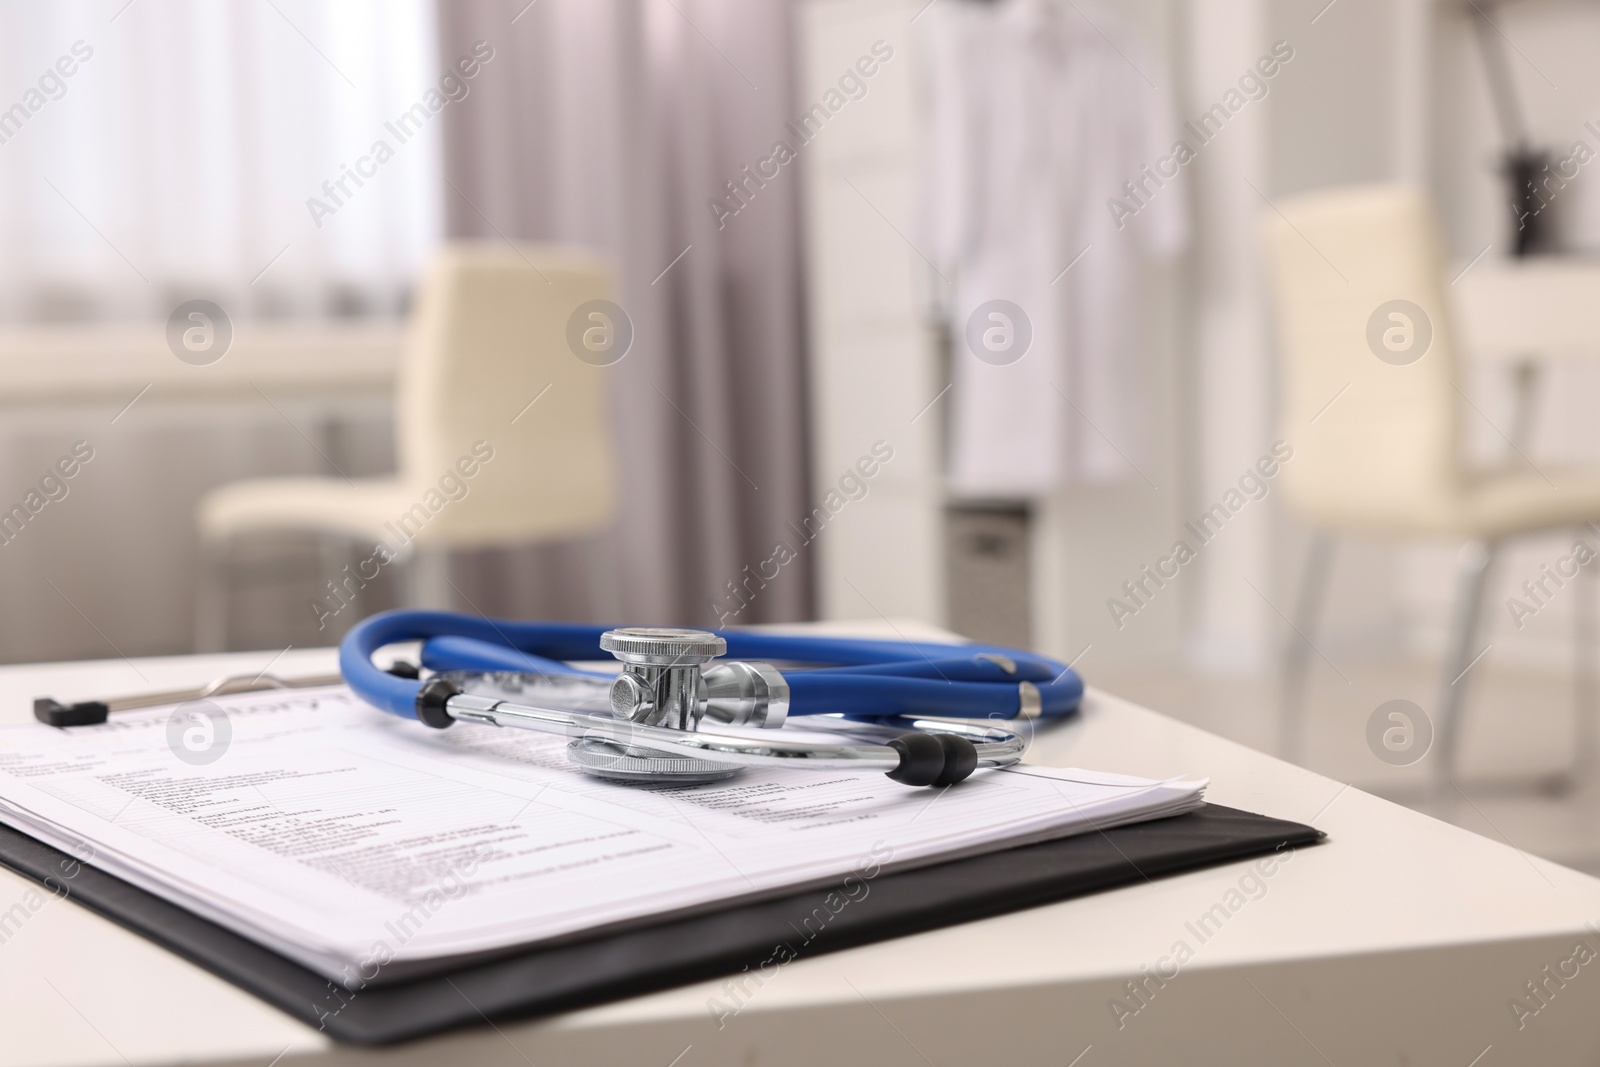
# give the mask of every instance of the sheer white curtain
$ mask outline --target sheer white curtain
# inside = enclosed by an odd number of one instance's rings
[[[207,296],[238,317],[394,311],[441,227],[439,120],[434,118],[403,144],[385,128],[442,78],[430,0],[263,0],[226,4],[196,0],[113,0],[42,4],[14,1],[0,9],[0,289],[0,320],[163,317],[181,300]],[[383,139],[395,154],[359,186],[347,178],[335,213],[315,218],[308,200],[334,204],[323,183],[336,183]]]

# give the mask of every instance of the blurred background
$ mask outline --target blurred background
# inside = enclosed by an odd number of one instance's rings
[[[0,661],[19,662],[332,644],[355,619],[401,603],[497,615],[707,626],[875,618],[1032,647],[1074,663],[1090,684],[1561,861],[1600,872],[1600,786],[1592,773],[1593,558],[1600,547],[1600,318],[1600,186],[1588,166],[1600,149],[1600,5],[1574,0],[521,0],[364,2],[107,0],[0,8]]]

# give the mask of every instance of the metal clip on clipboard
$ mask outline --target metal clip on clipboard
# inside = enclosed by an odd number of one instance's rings
[[[33,702],[34,717],[44,724],[57,727],[73,727],[105,723],[111,713],[169,704],[177,704],[224,695],[265,690],[306,688],[339,684],[343,680],[338,673],[285,679],[265,672],[252,675],[242,674],[217,678],[202,686],[66,704],[50,697],[38,697]]]

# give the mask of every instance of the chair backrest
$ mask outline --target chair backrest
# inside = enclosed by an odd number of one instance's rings
[[[609,394],[612,369],[580,360],[568,343],[568,321],[582,304],[610,296],[610,273],[604,259],[584,250],[500,242],[457,242],[442,247],[419,289],[400,373],[397,434],[401,478],[429,515],[416,511],[419,543],[466,547],[516,543],[579,534],[602,528],[614,515],[616,494]]]
[[[1289,502],[1315,521],[1352,522],[1377,528],[1411,526],[1415,517],[1455,506],[1465,485],[1458,440],[1458,399],[1454,385],[1456,356],[1442,277],[1445,265],[1436,219],[1426,195],[1412,187],[1388,185],[1345,188],[1286,199],[1266,215],[1282,374],[1280,436],[1295,449],[1281,476]]]

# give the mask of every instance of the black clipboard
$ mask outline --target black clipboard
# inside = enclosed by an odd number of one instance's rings
[[[184,957],[340,1041],[369,1045],[392,1043],[493,1020],[526,1018],[630,996],[813,955],[974,920],[1202,867],[1318,843],[1326,836],[1312,827],[1214,805],[1187,814],[901,871],[887,871],[868,881],[769,898],[581,939],[525,948],[410,981],[346,990],[296,962],[11,828],[0,825],[0,863]]]

